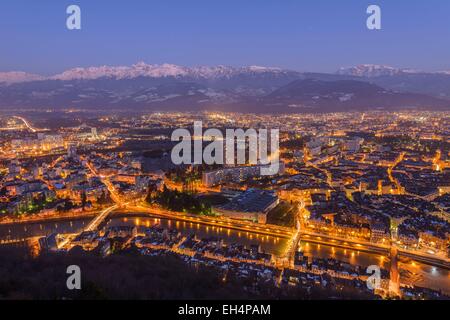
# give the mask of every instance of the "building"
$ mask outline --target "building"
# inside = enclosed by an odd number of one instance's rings
[[[387,244],[390,240],[390,234],[389,232],[384,225],[379,223],[372,224],[370,229],[371,233],[370,241],[374,243],[378,243]]]
[[[267,220],[267,215],[269,211],[276,207],[279,203],[279,199],[275,191],[252,189],[250,189],[245,192],[232,199],[229,203],[215,209],[215,211],[225,216],[236,219],[248,220],[259,223],[265,224]]]
[[[322,148],[323,147],[319,146],[317,147],[316,147],[308,149],[309,150],[309,154],[311,157],[315,157],[320,155],[322,152]]]
[[[57,251],[59,247],[60,237],[58,234],[54,233],[51,234],[45,237],[42,237],[38,240],[40,248],[43,250],[48,251]]]
[[[30,151],[39,152],[45,152],[54,150],[60,148],[64,148],[64,138],[60,135],[50,135],[39,133],[37,139],[16,139],[12,140],[11,145],[12,149],[17,153],[22,152],[32,152]]]
[[[137,160],[133,160],[132,162],[131,160],[131,167],[140,171],[142,170],[142,162]]]
[[[99,139],[97,128],[93,127],[90,127],[85,124],[84,124],[77,128],[80,132],[77,133],[74,138],[78,141],[87,141],[85,140],[94,141]]]
[[[107,238],[113,238],[117,237],[122,238],[130,237],[131,238],[136,237],[137,233],[137,227],[135,226],[128,226],[124,225],[126,226],[115,226],[109,227],[106,229],[105,236]]]
[[[364,139],[360,138],[356,138],[345,142],[344,147],[345,150],[349,152],[354,153],[359,151],[364,141]]]
[[[419,232],[419,243],[420,247],[422,247],[433,250],[439,251],[446,252],[450,239],[450,233],[447,233],[447,237],[445,238],[441,238],[436,236],[431,232]]]
[[[266,165],[257,165],[253,166],[243,166],[228,168],[224,168],[216,170],[203,173],[202,180],[203,186],[210,187],[218,185],[229,182],[239,183],[240,182],[253,177],[257,177],[261,175],[261,169],[270,166]],[[283,162],[279,162],[279,167],[278,174],[283,174],[285,170],[285,166]]]
[[[74,145],[70,145],[72,146],[69,146],[67,155],[68,155],[69,158],[75,158],[77,154],[77,150],[75,146]]]
[[[301,164],[305,163],[304,162],[305,155],[303,150],[295,150],[293,154],[293,159],[297,162]]]

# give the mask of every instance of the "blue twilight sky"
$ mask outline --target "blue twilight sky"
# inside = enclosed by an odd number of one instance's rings
[[[0,0],[0,72],[16,70],[46,74],[58,73],[68,68],[102,65],[130,65],[139,61],[150,63],[171,63],[189,66],[222,64],[234,66],[251,65],[275,66],[304,71],[335,72],[339,67],[365,63],[386,64],[398,67],[408,67],[426,70],[450,70],[450,1],[444,0],[193,0]],[[369,31],[366,27],[366,10],[369,4],[379,4],[382,10],[382,31]],[[80,5],[82,12],[82,31],[70,31],[66,29],[66,7],[71,4]]]

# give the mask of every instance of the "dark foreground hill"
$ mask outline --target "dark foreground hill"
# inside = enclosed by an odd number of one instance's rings
[[[30,257],[23,249],[0,247],[0,299],[36,299],[40,300],[81,299],[130,299],[161,300],[198,299],[202,300],[231,299],[323,299],[339,295],[341,299],[371,298],[361,296],[351,291],[342,291],[336,292],[332,289],[323,289],[319,287],[310,290],[279,288],[272,283],[253,283],[228,275],[227,281],[223,281],[219,270],[212,267],[192,267],[184,263],[179,256],[169,254],[162,256],[142,256],[132,250],[104,258],[92,253],[86,253],[79,251],[66,254],[45,254],[35,258]],[[67,276],[66,271],[69,265],[76,265],[80,267],[82,277],[82,290],[69,291],[66,285]]]

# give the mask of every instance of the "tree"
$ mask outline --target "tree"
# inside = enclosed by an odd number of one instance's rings
[[[87,197],[85,192],[83,191],[81,195],[81,204],[83,209],[85,208],[87,201]]]
[[[108,204],[110,200],[108,194],[104,191],[102,191],[102,193],[98,199],[98,203],[101,205],[103,205]]]

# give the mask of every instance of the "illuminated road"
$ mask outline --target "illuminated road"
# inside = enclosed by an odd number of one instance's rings
[[[74,235],[66,235],[65,239],[62,242],[58,243],[58,249],[62,249],[66,248],[66,246],[70,244],[70,243],[73,239],[76,236]]]
[[[196,185],[195,188],[196,192],[201,193],[210,193],[208,192],[215,193],[219,193],[220,191],[220,187],[207,187],[200,185]],[[166,178],[164,179],[164,183],[169,189],[182,191],[183,189],[183,184],[181,183],[176,183]]]
[[[413,251],[395,247],[388,244],[385,245],[368,242],[357,239],[346,239],[324,234],[313,233],[302,230],[301,239],[307,241],[349,249],[363,251],[369,253],[373,253],[382,254],[388,256],[393,248],[397,251],[399,256],[403,256],[421,262],[442,267],[442,268],[450,269],[450,259],[441,256],[426,254],[428,253],[417,251]]]
[[[22,121],[28,129],[34,133],[38,131],[37,129],[33,128],[30,124],[25,118],[18,116],[13,116],[13,118],[17,119]]]
[[[389,291],[395,295],[396,296],[400,296],[400,274],[398,268],[398,250],[394,247],[391,248],[390,256],[391,260],[390,267],[390,276]]]
[[[297,210],[295,214],[295,229],[287,246],[284,257],[281,258],[285,260],[286,261],[280,261],[280,263],[284,264],[288,264],[292,267],[294,263],[295,253],[297,249],[299,241],[300,241],[302,233],[301,232],[301,215],[302,215],[305,208],[305,203],[303,199],[300,199],[300,203]]]
[[[386,245],[376,244],[355,239],[346,239],[333,236],[329,235],[314,233],[302,230],[301,239],[305,241],[308,241],[326,245],[333,246],[341,247],[347,249],[365,251],[369,253],[381,253],[387,255],[390,249],[390,245]]]
[[[406,153],[402,152],[393,164],[389,167],[387,171],[390,182],[394,184],[396,187],[397,193],[400,194],[404,194],[403,189],[400,183],[397,179],[393,177],[392,173],[396,166],[404,160],[405,154]]]
[[[111,198],[114,202],[120,206],[124,206],[124,202],[117,193],[117,192],[113,184],[110,182],[109,177],[99,175],[96,171],[94,167],[86,160],[88,159],[83,159],[86,161],[86,165],[87,167],[91,172],[93,176],[100,178],[101,182],[105,185],[110,193]]]
[[[272,225],[263,225],[246,221],[239,221],[221,217],[212,217],[192,215],[185,213],[175,212],[164,210],[160,208],[143,206],[144,205],[129,205],[125,208],[131,211],[139,213],[139,212],[146,213],[150,215],[182,221],[196,223],[223,228],[233,229],[243,231],[285,238],[291,238],[293,233],[293,229],[289,228]]]
[[[86,228],[84,228],[82,232],[78,233],[80,234],[83,232],[95,231],[107,218],[111,212],[112,212],[118,208],[118,205],[116,204],[102,211],[88,224]],[[58,244],[58,249],[66,248],[78,234],[74,234],[76,235],[68,235],[62,242]]]
[[[104,210],[91,221],[85,229],[84,231],[95,231],[103,221],[107,218],[110,213],[118,208],[118,205],[115,205],[111,207]]]
[[[333,181],[331,172],[325,168],[321,168],[315,164],[311,162],[307,162],[306,165],[309,166],[310,166],[326,175],[327,179],[326,181],[329,186],[332,187],[332,185]],[[321,163],[332,161],[334,158],[334,157],[330,157],[328,158]]]

